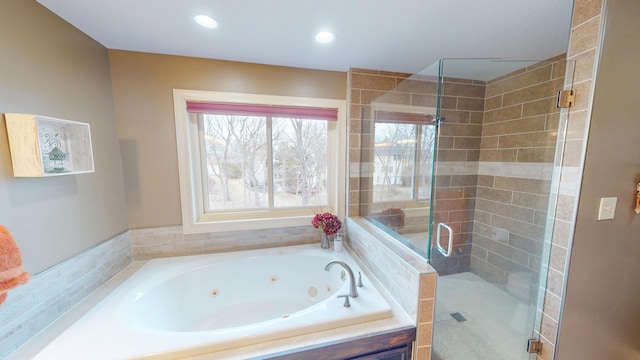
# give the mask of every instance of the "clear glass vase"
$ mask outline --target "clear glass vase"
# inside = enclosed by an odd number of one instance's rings
[[[325,249],[329,249],[331,246],[329,236],[323,232],[322,235],[322,237],[321,248]]]

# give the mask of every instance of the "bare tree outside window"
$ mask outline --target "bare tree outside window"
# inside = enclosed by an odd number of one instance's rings
[[[417,186],[417,191],[418,200],[427,200],[430,198],[431,190],[434,154],[435,149],[436,129],[435,125],[420,125],[419,160],[418,162],[419,166]]]
[[[209,209],[259,208],[268,206],[266,185],[267,181],[266,156],[266,123],[265,118],[245,116],[217,115],[204,114],[204,143],[205,157],[207,164],[207,174]]]
[[[276,118],[253,116],[223,115],[203,114],[201,123],[203,136],[202,149],[206,163],[206,188],[207,210],[212,211],[235,209],[261,209],[306,206],[322,206],[328,204],[327,191],[327,143],[328,129],[326,121],[286,118]]]
[[[373,184],[375,189],[375,196],[374,201],[409,200],[413,198],[413,183],[417,136],[417,125],[411,124],[387,123],[375,123],[375,155]]]
[[[427,125],[412,123],[390,122],[376,122],[374,127],[375,135],[375,154],[373,184],[375,189],[373,201],[379,202],[415,200],[426,200],[430,193],[433,152],[435,139],[435,130],[433,125]]]
[[[305,206],[319,206],[327,204],[327,138],[328,130],[326,121],[295,119],[275,118],[273,122],[273,132],[279,136],[273,138],[274,158],[274,203],[276,207]]]

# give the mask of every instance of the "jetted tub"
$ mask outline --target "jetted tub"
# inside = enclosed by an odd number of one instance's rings
[[[150,260],[86,314],[40,352],[34,359],[158,359],[207,353],[391,317],[391,308],[347,252],[335,253],[330,250],[320,249],[318,244],[216,254]],[[357,288],[359,297],[350,299],[351,307],[343,307],[344,299],[336,296],[349,293],[349,276],[340,265],[334,264],[328,272],[323,269],[332,260],[342,260],[351,267],[356,277],[361,273],[364,286]]]

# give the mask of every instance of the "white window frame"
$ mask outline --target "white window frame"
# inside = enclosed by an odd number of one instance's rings
[[[183,228],[183,233],[196,233],[230,231],[264,229],[307,225],[311,226],[311,220],[315,214],[310,206],[308,211],[275,210],[269,211],[235,212],[231,211],[221,214],[208,214],[204,212],[202,173],[198,135],[198,124],[190,119],[187,110],[187,101],[292,106],[337,109],[337,121],[330,121],[328,134],[327,177],[330,182],[328,197],[329,207],[315,210],[331,211],[343,218],[345,213],[346,195],[346,101],[337,99],[296,97],[253,94],[173,89],[179,177]]]

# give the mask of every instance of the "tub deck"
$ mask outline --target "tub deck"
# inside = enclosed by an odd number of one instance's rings
[[[372,334],[377,334],[383,338],[391,338],[400,334],[406,338],[415,337],[415,326],[409,318],[384,291],[381,291],[390,306],[392,316],[362,323],[348,324],[340,324],[336,327],[317,331],[313,329],[304,334],[290,333],[278,339],[262,340],[253,343],[249,342],[240,342],[233,344],[232,348],[216,346],[201,345],[153,353],[146,353],[145,358],[162,359],[176,358],[191,359],[234,359],[267,358],[269,354],[281,354],[273,356],[279,356],[294,353],[300,349],[307,351],[327,346],[326,351],[332,346],[338,351],[342,348],[336,345],[351,340],[356,340],[360,337],[370,338]],[[102,299],[110,295],[149,262],[135,262],[105,284],[102,288],[92,295],[81,304],[28,344],[12,355],[11,359],[27,358],[42,359],[73,359],[74,349],[67,344],[61,347],[56,345],[55,337],[69,328],[73,329],[86,313],[90,313],[96,306],[100,304]],[[100,340],[109,338],[108,334],[101,331],[96,331],[89,337]],[[47,354],[60,354],[58,358]],[[48,353],[47,348],[56,350]],[[66,354],[60,352],[66,348]],[[375,284],[375,279],[369,280]],[[135,356],[127,358],[141,358]],[[39,352],[43,347],[45,351]]]

